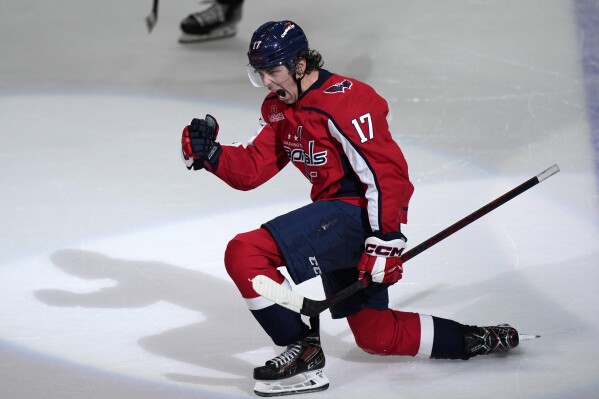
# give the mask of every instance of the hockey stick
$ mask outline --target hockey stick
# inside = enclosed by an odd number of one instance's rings
[[[252,281],[253,289],[262,296],[278,304],[298,313],[312,317],[317,315],[351,295],[365,288],[371,284],[371,276],[361,279],[325,300],[315,300],[307,298],[282,286],[266,276],[258,275]],[[554,165],[499,197],[433,236],[401,255],[401,260],[405,262],[428,249],[468,225],[536,185],[559,171],[558,165]]]
[[[148,30],[150,34],[152,30],[153,29],[157,22],[158,16],[158,4],[159,0],[153,0],[153,4],[151,13],[145,18],[145,20]]]

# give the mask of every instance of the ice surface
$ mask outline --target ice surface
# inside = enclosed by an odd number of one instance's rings
[[[542,0],[516,1],[317,1],[247,0],[238,36],[230,40],[185,46],[177,44],[179,20],[200,8],[196,1],[161,2],[158,24],[149,36],[143,19],[151,10],[151,1],[26,1],[0,3],[0,214],[2,222],[0,237],[0,397],[9,399],[165,399],[254,397],[251,369],[278,352],[256,324],[223,268],[222,255],[229,238],[310,201],[306,179],[290,168],[256,191],[238,193],[203,172],[187,172],[179,158],[179,132],[191,118],[211,113],[220,121],[222,142],[246,141],[255,133],[262,90],[253,88],[245,75],[245,52],[252,30],[267,20],[292,18],[307,32],[311,46],[323,52],[326,68],[367,81],[387,99],[392,111],[391,127],[408,160],[415,191],[405,232],[413,246],[555,163],[562,171],[407,263],[403,280],[392,289],[392,307],[482,325],[509,322],[523,332],[543,335],[505,356],[481,357],[466,362],[371,356],[357,349],[345,322],[324,314],[321,323],[331,389],[312,395],[319,398],[599,398],[599,295],[597,290],[599,250],[595,129],[589,116],[598,106],[588,89],[598,81],[581,62],[584,48],[589,53],[589,32],[579,28],[582,3],[587,13],[599,12],[591,1]],[[324,296],[316,279],[295,288],[319,300]]]

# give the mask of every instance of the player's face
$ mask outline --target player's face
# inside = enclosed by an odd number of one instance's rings
[[[270,91],[277,94],[278,98],[287,104],[291,105],[297,101],[298,97],[298,92],[297,85],[290,72],[286,66],[283,65],[264,70],[259,70],[257,71],[264,87],[265,87]]]

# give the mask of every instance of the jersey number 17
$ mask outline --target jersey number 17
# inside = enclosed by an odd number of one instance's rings
[[[360,138],[361,144],[369,140],[373,139],[374,134],[373,130],[372,119],[370,113],[366,113],[358,118],[352,119],[352,123],[356,130]],[[367,134],[364,133],[362,126],[367,126]]]

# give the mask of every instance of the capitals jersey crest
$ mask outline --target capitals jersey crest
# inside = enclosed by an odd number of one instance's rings
[[[347,90],[351,89],[352,85],[351,81],[346,79],[341,82],[335,84],[331,86],[324,90],[324,93],[330,94],[341,93],[345,93],[346,88]]]

